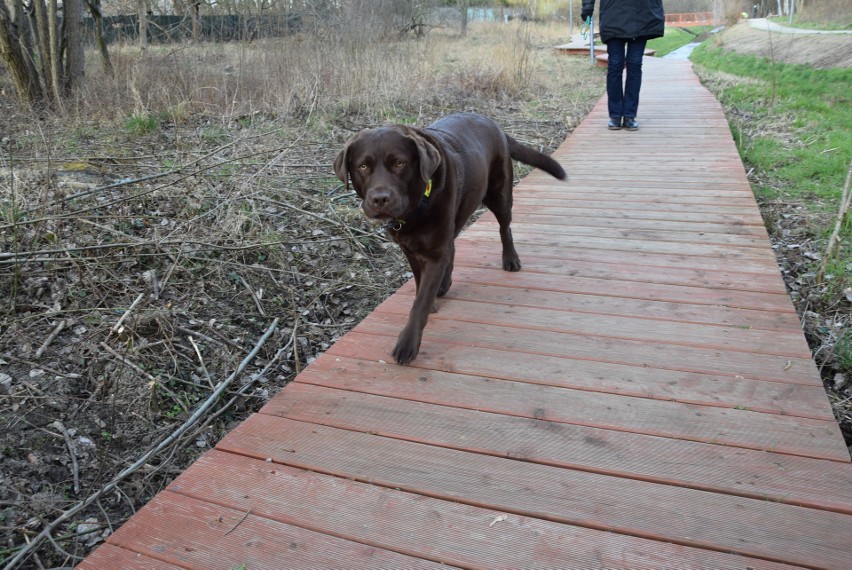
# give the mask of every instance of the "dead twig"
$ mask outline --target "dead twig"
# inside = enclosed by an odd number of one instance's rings
[[[153,394],[154,388],[159,388],[171,397],[171,399],[187,414],[189,410],[180,398],[175,393],[156,377],[146,371],[124,356],[120,354],[104,342],[98,344],[111,355],[125,365],[131,368],[149,381],[149,386]]]
[[[194,350],[198,358],[201,368],[204,373],[210,387],[212,389],[214,388],[211,376],[205,364],[204,360],[202,356],[199,348],[195,342],[193,337],[190,335],[188,339]]]
[[[248,517],[251,512],[251,508],[249,508],[239,521],[236,522],[231,529],[230,529],[223,535],[225,536],[229,535],[232,532]]]
[[[259,296],[243,277],[239,276],[241,283],[244,287],[249,293],[253,300],[260,314],[265,317],[266,313],[260,301]]]
[[[0,265],[14,265],[27,261],[41,263],[49,263],[63,261],[67,261],[71,253],[82,253],[118,249],[152,248],[177,247],[184,247],[188,245],[198,246],[197,250],[189,250],[181,252],[188,254],[206,251],[230,251],[234,252],[285,245],[319,244],[344,241],[344,238],[329,238],[321,240],[304,240],[292,241],[278,240],[234,246],[188,240],[176,240],[156,242],[151,241],[134,243],[128,242],[123,243],[101,244],[90,246],[44,250],[39,250],[8,253],[0,253]],[[141,257],[146,255],[169,256],[174,252],[162,252],[154,254],[137,254]]]
[[[62,435],[68,449],[72,464],[72,468],[73,486],[75,495],[79,494],[80,489],[79,476],[79,467],[74,444],[68,431],[62,422],[56,419],[52,424]]]
[[[40,358],[62,330],[66,324],[66,320],[60,321],[41,346],[35,353],[35,358]]]
[[[221,341],[213,338],[197,331],[194,331],[185,327],[179,326],[178,325],[177,330],[191,337],[197,337],[202,339],[210,343],[215,344],[221,344]],[[241,349],[243,347],[236,347]]]
[[[279,349],[262,370],[253,376],[252,380],[240,388],[232,398],[207,418],[203,424],[186,437],[184,443],[181,444],[181,449],[185,447],[192,441],[196,439],[209,425],[215,421],[231,408],[239,398],[244,397],[258,379],[262,378],[273,366],[292,346],[292,339],[285,346]]]
[[[131,368],[151,382],[157,383],[157,378],[147,372],[124,356],[120,354],[111,347],[102,341],[99,345],[111,355],[125,365]]]
[[[115,325],[111,328],[110,334],[119,334],[122,330],[122,326],[124,322],[130,314],[141,301],[144,296],[141,292],[130,306],[124,313]]]
[[[6,352],[3,357],[17,362],[23,364],[25,364],[44,371],[59,377],[71,379],[77,379],[81,378],[81,374],[71,373],[64,373],[52,368],[48,367],[43,364],[20,358]]]
[[[13,570],[37,548],[45,540],[52,540],[52,534],[54,530],[102,497],[116,488],[118,484],[146,464],[151,458],[170,446],[195,424],[214,404],[230,385],[233,381],[240,377],[265,343],[272,335],[277,328],[279,320],[275,319],[258,341],[252,350],[243,360],[234,372],[226,379],[219,383],[215,391],[192,415],[189,419],[152,449],[145,453],[135,462],[120,473],[100,489],[64,512],[51,522],[45,525],[42,531],[31,540],[4,566],[4,570]]]
[[[298,349],[297,329],[298,325],[298,317],[294,318],[292,335],[291,336],[291,342],[293,350],[294,356],[294,365],[296,373],[297,374],[301,373],[300,359]]]
[[[826,247],[826,251],[821,262],[815,279],[817,284],[822,284],[824,279],[828,264],[835,258],[840,245],[840,241],[839,236],[852,201],[852,192],[850,192],[850,180],[852,180],[852,163],[851,161],[849,167],[841,196],[839,209],[834,228]]]
[[[161,174],[164,176],[170,174],[183,174],[174,180],[136,193],[101,204],[97,204],[61,215],[36,218],[23,220],[10,224],[0,224],[0,231],[26,225],[31,225],[58,220],[74,218],[95,210],[107,209],[154,193],[167,188],[175,186],[180,182],[197,176],[211,170],[255,156],[273,153],[281,149],[265,149],[203,166],[189,172],[180,169]],[[199,159],[195,164],[204,159]],[[154,174],[153,177],[161,177]]]

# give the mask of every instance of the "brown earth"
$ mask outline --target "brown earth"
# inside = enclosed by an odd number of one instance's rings
[[[742,21],[727,29],[714,40],[718,46],[745,55],[752,55],[790,64],[802,64],[809,65],[817,69],[836,68],[852,68],[852,34],[796,34],[773,32],[752,28],[746,21]]]

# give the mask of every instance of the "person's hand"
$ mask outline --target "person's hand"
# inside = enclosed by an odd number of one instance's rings
[[[584,9],[581,13],[581,18],[584,22],[590,18],[591,18],[593,14],[593,10],[589,9],[589,10]]]

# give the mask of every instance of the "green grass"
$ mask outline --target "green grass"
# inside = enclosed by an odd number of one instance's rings
[[[740,153],[748,168],[753,169],[752,187],[761,202],[776,201],[801,205],[807,208],[807,234],[815,236],[815,248],[821,252],[834,225],[847,172],[852,156],[852,96],[848,87],[852,84],[852,69],[841,68],[817,70],[805,65],[791,65],[725,51],[705,43],[694,51],[691,58],[704,83],[726,107],[733,134]],[[841,289],[852,283],[852,225],[847,220],[841,235],[841,247],[838,259],[831,265],[833,276]]]
[[[852,330],[847,329],[840,334],[835,345],[835,356],[841,368],[848,370],[852,370]]]
[[[848,112],[852,102],[849,87],[852,82],[852,69],[815,70],[807,66],[782,64],[751,56],[742,56],[710,47],[706,44],[696,49],[692,57],[694,63],[711,71],[736,76],[744,80],[724,86],[716,95],[728,108],[736,108],[739,114],[750,118],[746,124],[733,125],[737,130],[750,129],[749,133],[736,133],[741,154],[745,161],[763,171],[772,179],[782,184],[765,184],[760,190],[767,199],[780,198],[779,194],[801,200],[817,200],[830,210],[837,202],[852,153],[852,113]]]
[[[654,49],[656,52],[656,57],[662,57],[689,43],[694,42],[699,35],[711,29],[711,27],[695,27],[689,28],[690,31],[680,27],[667,27],[663,37],[650,40],[647,45],[647,49]]]
[[[158,126],[158,122],[156,118],[150,115],[133,115],[125,121],[125,129],[129,134],[142,135],[155,131]]]

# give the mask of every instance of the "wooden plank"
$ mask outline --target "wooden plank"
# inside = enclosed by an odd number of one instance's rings
[[[532,362],[542,355],[581,360],[601,361],[636,366],[701,373],[722,374],[785,382],[813,384],[818,375],[811,359],[775,355],[728,352],[712,349],[657,344],[625,339],[553,332],[524,330],[521,335],[515,328],[466,322],[462,324],[440,319],[431,319],[427,325],[426,334],[431,341],[496,349],[508,352],[505,359],[524,358]],[[361,333],[390,337],[386,342],[392,345],[407,320],[404,315],[385,313],[373,313],[355,328]]]
[[[593,251],[570,253],[564,252],[564,248],[529,245],[518,246],[523,271],[574,276],[580,278],[599,280],[596,284],[599,291],[605,292],[613,286],[601,283],[600,280],[632,282],[651,284],[678,285],[688,287],[690,292],[696,292],[696,287],[706,290],[716,288],[748,292],[777,294],[776,301],[782,300],[792,309],[783,281],[776,275],[757,275],[724,270],[717,271],[680,267],[660,268],[656,266],[596,262],[584,258],[593,256]],[[503,271],[499,242],[495,242],[489,247],[480,247],[478,253],[474,248],[463,252],[466,242],[457,242],[457,264]],[[561,254],[565,257],[561,263],[555,262]],[[704,293],[699,290],[694,296]],[[738,293],[727,293],[738,297]],[[746,302],[749,297],[743,297]]]
[[[774,261],[772,254],[766,248],[740,247],[701,243],[667,241],[656,236],[648,239],[626,238],[613,235],[606,236],[536,233],[528,231],[517,231],[513,229],[513,235],[516,246],[529,244],[562,248],[569,247],[590,247],[600,249],[611,249],[625,251],[640,251],[672,254],[713,256],[730,259],[748,259]],[[493,237],[494,230],[480,229],[475,225],[465,231],[466,236],[474,238]]]
[[[547,391],[535,386],[528,388],[519,382],[511,387],[511,397],[517,398],[515,414],[526,417],[657,436],[791,454],[800,456],[848,462],[849,454],[842,445],[842,436],[833,418],[818,419],[756,412],[746,409],[705,406],[585,390],[554,389]],[[535,399],[544,392],[552,396],[560,405]],[[510,393],[500,390],[499,394],[509,397]],[[504,361],[510,360],[513,356],[508,353]]]
[[[634,281],[643,279],[653,283],[653,276],[661,272],[655,271],[649,275],[643,274],[644,268],[666,268],[666,273],[694,279],[692,286],[721,286],[730,281],[736,281],[742,290],[762,290],[770,285],[773,291],[779,291],[777,284],[781,273],[777,263],[771,263],[766,260],[759,261],[739,260],[734,264],[727,260],[708,257],[598,250],[586,247],[558,249],[525,245],[523,249],[523,260],[533,257],[548,258],[547,266],[542,262],[539,271],[552,273],[560,271],[566,273],[565,266],[573,271],[573,264],[579,260],[604,266],[621,265],[629,267],[630,272],[623,272],[623,279]],[[489,261],[495,251],[498,257],[501,251],[499,241],[493,238],[476,240],[462,234],[456,241],[456,260],[467,254],[468,258],[477,257],[482,260],[483,267],[491,265]],[[759,285],[757,289],[747,284],[753,282]],[[562,263],[555,263],[553,259],[560,259]],[[689,271],[680,275],[678,271]],[[630,278],[636,272],[638,277]],[[466,263],[473,266],[477,263]]]
[[[604,200],[612,201],[615,196],[620,196],[620,202],[629,207],[632,203],[682,206],[680,210],[688,211],[688,206],[715,205],[731,207],[738,206],[744,210],[756,208],[757,203],[746,181],[731,180],[710,191],[698,184],[681,182],[676,180],[637,180],[633,183],[616,180],[583,179],[570,164],[563,163],[563,167],[569,169],[567,180],[559,181],[553,178],[540,179],[528,184],[526,179],[513,188],[513,196],[524,201],[542,200],[544,206],[553,201],[561,201],[568,202],[582,200],[593,202]]]
[[[138,553],[120,548],[108,543],[101,545],[85,559],[74,567],[78,570],[175,570],[188,567],[169,564],[157,559],[148,557]]]
[[[525,176],[523,184],[516,185],[514,194],[518,196],[541,197],[557,197],[585,191],[590,198],[595,198],[598,194],[591,190],[599,188],[605,191],[615,190],[625,194],[625,199],[642,201],[646,194],[670,195],[675,198],[682,196],[698,196],[708,199],[724,197],[738,197],[750,200],[750,205],[756,205],[754,196],[742,172],[725,177],[714,171],[714,176],[719,175],[718,186],[708,190],[707,184],[683,179],[683,172],[693,173],[704,169],[713,168],[712,165],[692,164],[678,168],[677,164],[672,165],[673,171],[665,170],[669,176],[649,173],[644,177],[627,176],[622,178],[596,172],[582,172],[582,166],[568,161],[561,161],[569,178],[560,181],[552,177],[537,177]],[[624,159],[630,160],[629,151]]]
[[[759,249],[764,254],[770,245],[767,237],[732,233],[709,233],[698,230],[692,231],[673,230],[662,228],[657,229],[645,228],[631,228],[629,224],[618,227],[613,225],[605,226],[591,226],[533,223],[528,223],[521,218],[511,224],[513,234],[520,236],[542,234],[546,236],[596,237],[611,238],[626,240],[639,240],[673,242],[685,244],[716,245],[731,248],[746,248]],[[476,230],[482,232],[498,232],[497,222],[484,221],[475,225]],[[519,242],[524,237],[518,237]]]
[[[539,356],[531,363],[520,359],[510,360],[502,350],[458,345],[441,345],[440,350],[434,349],[427,337],[426,350],[407,368],[400,369],[401,376],[410,369],[431,371],[437,374],[452,373],[487,383],[493,380],[505,380],[542,385],[709,406],[713,406],[819,419],[831,418],[831,410],[820,381],[816,377],[808,384],[781,383],[742,377],[672,371],[602,362]],[[377,342],[375,337],[354,331],[331,347],[327,352],[335,357],[361,359],[378,364],[390,361],[391,341]]]
[[[729,351],[770,354],[810,360],[811,352],[800,331],[766,331],[758,329],[719,326],[712,324],[653,320],[642,317],[596,314],[591,315],[572,311],[569,305],[561,303],[550,308],[504,304],[486,304],[477,300],[472,301],[446,297],[438,301],[439,311],[431,315],[430,320],[440,319],[487,324],[533,330],[592,335],[621,339],[640,340],[655,343],[719,349]],[[395,295],[381,304],[378,310],[405,315],[409,314],[413,301],[413,292],[409,287],[412,296]]]
[[[683,279],[671,279],[674,283],[667,283],[664,275],[656,278],[639,276],[638,281],[619,278],[624,273],[609,265],[602,267],[595,277],[575,276],[576,272],[568,261],[559,266],[551,261],[538,261],[534,258],[529,261],[530,268],[517,272],[505,272],[499,266],[499,255],[496,261],[488,261],[496,256],[482,257],[482,265],[486,267],[493,263],[498,265],[495,269],[464,266],[454,267],[453,280],[514,287],[645,300],[678,303],[720,306],[734,309],[739,308],[794,313],[789,297],[778,292],[751,291],[734,289],[734,283],[717,283],[714,276],[707,276],[708,284],[691,286],[683,284]],[[459,249],[458,260],[465,259]]]
[[[628,535],[812,567],[843,567],[848,561],[848,536],[852,535],[852,517],[836,513],[712,493],[463,452],[256,414],[223,439],[216,449],[401,490],[515,514]],[[801,540],[803,529],[807,529],[810,539],[805,543]]]
[[[529,212],[538,213],[545,210],[551,215],[573,216],[603,218],[688,221],[737,225],[748,224],[763,227],[763,221],[757,213],[750,209],[746,210],[739,206],[732,207],[707,205],[693,205],[687,210],[676,208],[677,204],[668,206],[663,206],[654,202],[633,202],[629,205],[615,208],[603,201],[587,201],[551,200],[546,203],[538,200],[525,200],[516,196],[513,211],[513,215],[522,215]],[[714,211],[708,212],[695,211],[705,208]]]
[[[768,452],[756,452],[715,445],[558,423],[523,416],[526,411],[512,399],[519,393],[555,396],[554,407],[570,400],[572,393],[547,387],[516,385],[434,374],[416,377],[417,371],[401,375],[387,365],[340,359],[326,359],[326,366],[313,367],[287,391],[287,397],[273,399],[260,413],[456,449],[593,472],[835,511],[852,515],[852,471],[849,464]],[[463,408],[465,403],[476,402],[476,411]]]
[[[456,281],[444,298],[489,303],[496,303],[526,307],[558,307],[575,312],[597,315],[617,315],[665,321],[714,324],[743,329],[757,329],[769,331],[799,331],[800,323],[796,315],[791,312],[780,313],[714,306],[641,300],[589,294],[579,294],[503,286],[495,284],[487,285],[466,281]],[[414,283],[410,281],[399,290],[400,294],[410,296],[414,294]]]
[[[408,568],[441,568],[439,564],[293,526],[256,515],[251,505],[241,511],[208,502],[209,498],[223,491],[218,487],[211,495],[198,499],[167,491],[162,492],[119,529],[110,539],[110,544],[179,566],[204,570],[219,568],[227,570],[238,568],[333,568],[345,561],[346,569],[387,567]],[[228,487],[238,469],[228,473],[222,483]]]
[[[746,210],[740,205],[728,205],[646,201],[632,201],[620,204],[618,208],[614,208],[609,204],[597,200],[591,190],[586,200],[581,196],[567,197],[555,194],[551,197],[528,196],[524,193],[515,193],[513,200],[513,213],[521,214],[529,212],[538,213],[545,211],[550,214],[569,215],[573,212],[578,212],[574,215],[585,216],[587,210],[593,210],[596,216],[627,218],[637,216],[643,216],[652,219],[669,219],[695,221],[722,220],[726,223],[746,223],[763,226],[763,221],[758,212],[750,209]]]
[[[689,561],[678,568],[789,568],[760,560],[664,543],[521,516],[509,516],[492,510],[400,491],[212,450],[201,458],[189,473],[182,475],[169,487],[171,491],[198,498],[215,496],[227,506],[241,512],[251,511],[257,515],[414,556],[473,569],[514,568],[544,568],[567,564],[580,568],[613,568],[622,565],[637,570],[657,570],[670,567],[672,560]],[[248,493],[229,484],[228,477],[235,472],[240,473]]]
[[[513,225],[518,224],[522,226],[526,224],[534,225],[538,227],[575,227],[642,230],[676,232],[704,235],[712,237],[719,235],[730,235],[747,236],[762,240],[766,240],[766,232],[764,228],[755,225],[706,223],[674,221],[650,220],[627,218],[589,218],[577,216],[566,216],[552,215],[545,211],[541,213],[528,213],[514,216]],[[496,219],[491,212],[487,212],[479,219],[479,223],[486,221],[496,223]]]

